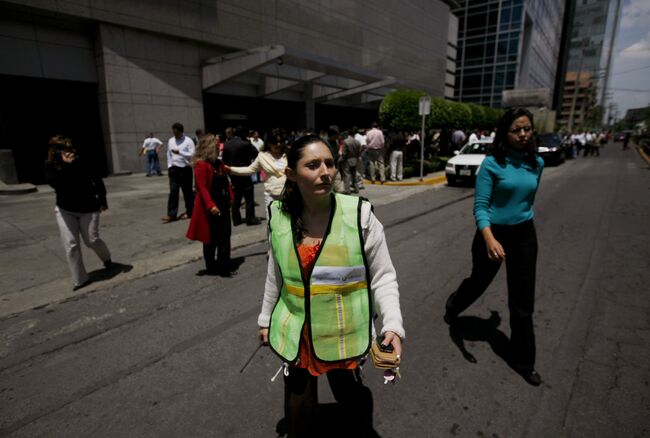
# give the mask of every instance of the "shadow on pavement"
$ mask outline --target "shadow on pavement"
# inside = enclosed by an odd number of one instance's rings
[[[349,413],[346,413],[343,408],[339,403],[326,403],[319,404],[316,410],[312,424],[310,425],[309,438],[344,437],[349,436],[369,438],[381,438],[377,431],[370,425],[352,424],[349,420]],[[278,437],[283,437],[287,436],[287,429],[286,418],[281,418],[276,425],[276,432]],[[342,421],[344,419],[349,421]]]
[[[113,262],[111,269],[100,269],[92,271],[88,274],[90,279],[94,283],[100,281],[105,281],[114,278],[120,274],[129,272],[133,269],[133,265],[124,264],[115,262]]]
[[[498,312],[492,311],[488,319],[472,316],[460,316],[449,328],[449,334],[453,342],[459,349],[465,359],[472,363],[477,363],[476,359],[467,349],[464,341],[479,341],[488,343],[496,355],[503,359],[509,366],[511,355],[509,338],[501,331],[498,328],[501,322],[501,318]]]

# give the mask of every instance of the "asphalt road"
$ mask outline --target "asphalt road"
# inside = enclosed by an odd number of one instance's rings
[[[392,257],[398,273],[407,336],[402,368],[403,378],[396,386],[383,386],[380,372],[367,368],[364,379],[374,394],[374,427],[381,437],[650,437],[650,195],[650,172],[636,153],[608,147],[599,158],[582,158],[545,170],[536,204],[536,225],[540,244],[535,315],[539,370],[545,382],[539,387],[528,386],[500,357],[501,345],[509,334],[504,270],[499,274],[482,299],[465,312],[460,331],[451,333],[442,320],[445,300],[470,270],[470,245],[473,234],[472,189],[442,187],[375,209],[384,225]],[[281,363],[266,348],[257,355],[243,374],[238,371],[256,346],[256,320],[263,291],[266,247],[257,244],[235,252],[242,263],[234,279],[196,277],[200,262],[194,262],[0,320],[0,436],[99,437],[169,436],[272,437],[282,414],[283,384],[269,381]],[[326,383],[319,382],[321,404],[333,401]]]

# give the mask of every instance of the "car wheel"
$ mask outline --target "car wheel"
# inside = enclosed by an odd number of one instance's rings
[[[448,175],[447,177],[447,185],[451,187],[453,187],[457,185],[455,178],[450,178]]]

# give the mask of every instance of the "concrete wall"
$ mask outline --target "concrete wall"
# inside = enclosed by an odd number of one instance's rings
[[[89,0],[10,0],[3,2],[18,4],[45,11],[52,11],[81,18],[199,41],[232,49],[242,49],[271,44],[279,44],[311,51],[342,62],[373,69],[402,79],[427,83],[439,89],[442,96],[444,89],[449,13],[449,7],[440,0],[412,0],[407,2],[388,0],[193,0],[129,1]]]
[[[171,125],[177,121],[183,124],[187,133],[191,135],[195,129],[203,127],[204,121],[201,82],[201,49],[198,43],[176,38],[168,38],[131,29],[101,23],[97,40],[97,70],[100,81],[99,100],[105,143],[111,147],[107,149],[109,166],[113,173],[128,170],[142,170],[142,163],[137,154],[146,135],[151,131],[164,142],[171,136]]]

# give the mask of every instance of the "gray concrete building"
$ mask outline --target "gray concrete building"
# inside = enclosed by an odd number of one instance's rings
[[[455,99],[464,102],[472,102],[493,107],[501,107],[503,91],[518,89],[548,89],[551,95],[554,89],[560,42],[563,8],[563,2],[559,0],[460,0],[460,6],[452,11],[459,19],[458,54],[456,65]]]
[[[108,173],[142,170],[137,152],[149,131],[164,140],[171,136],[170,124],[179,121],[190,134],[197,128],[222,129],[226,126],[241,124],[258,129],[280,126],[288,128],[316,128],[333,124],[369,123],[384,94],[401,87],[421,89],[441,97],[450,86],[449,73],[454,71],[455,22],[448,1],[414,0],[407,2],[359,0],[222,0],[166,1],[42,0],[0,1],[0,51],[7,62],[0,64],[0,89],[5,97],[0,107],[0,148],[13,150],[20,181],[39,182],[49,136],[59,133],[68,136]]]

